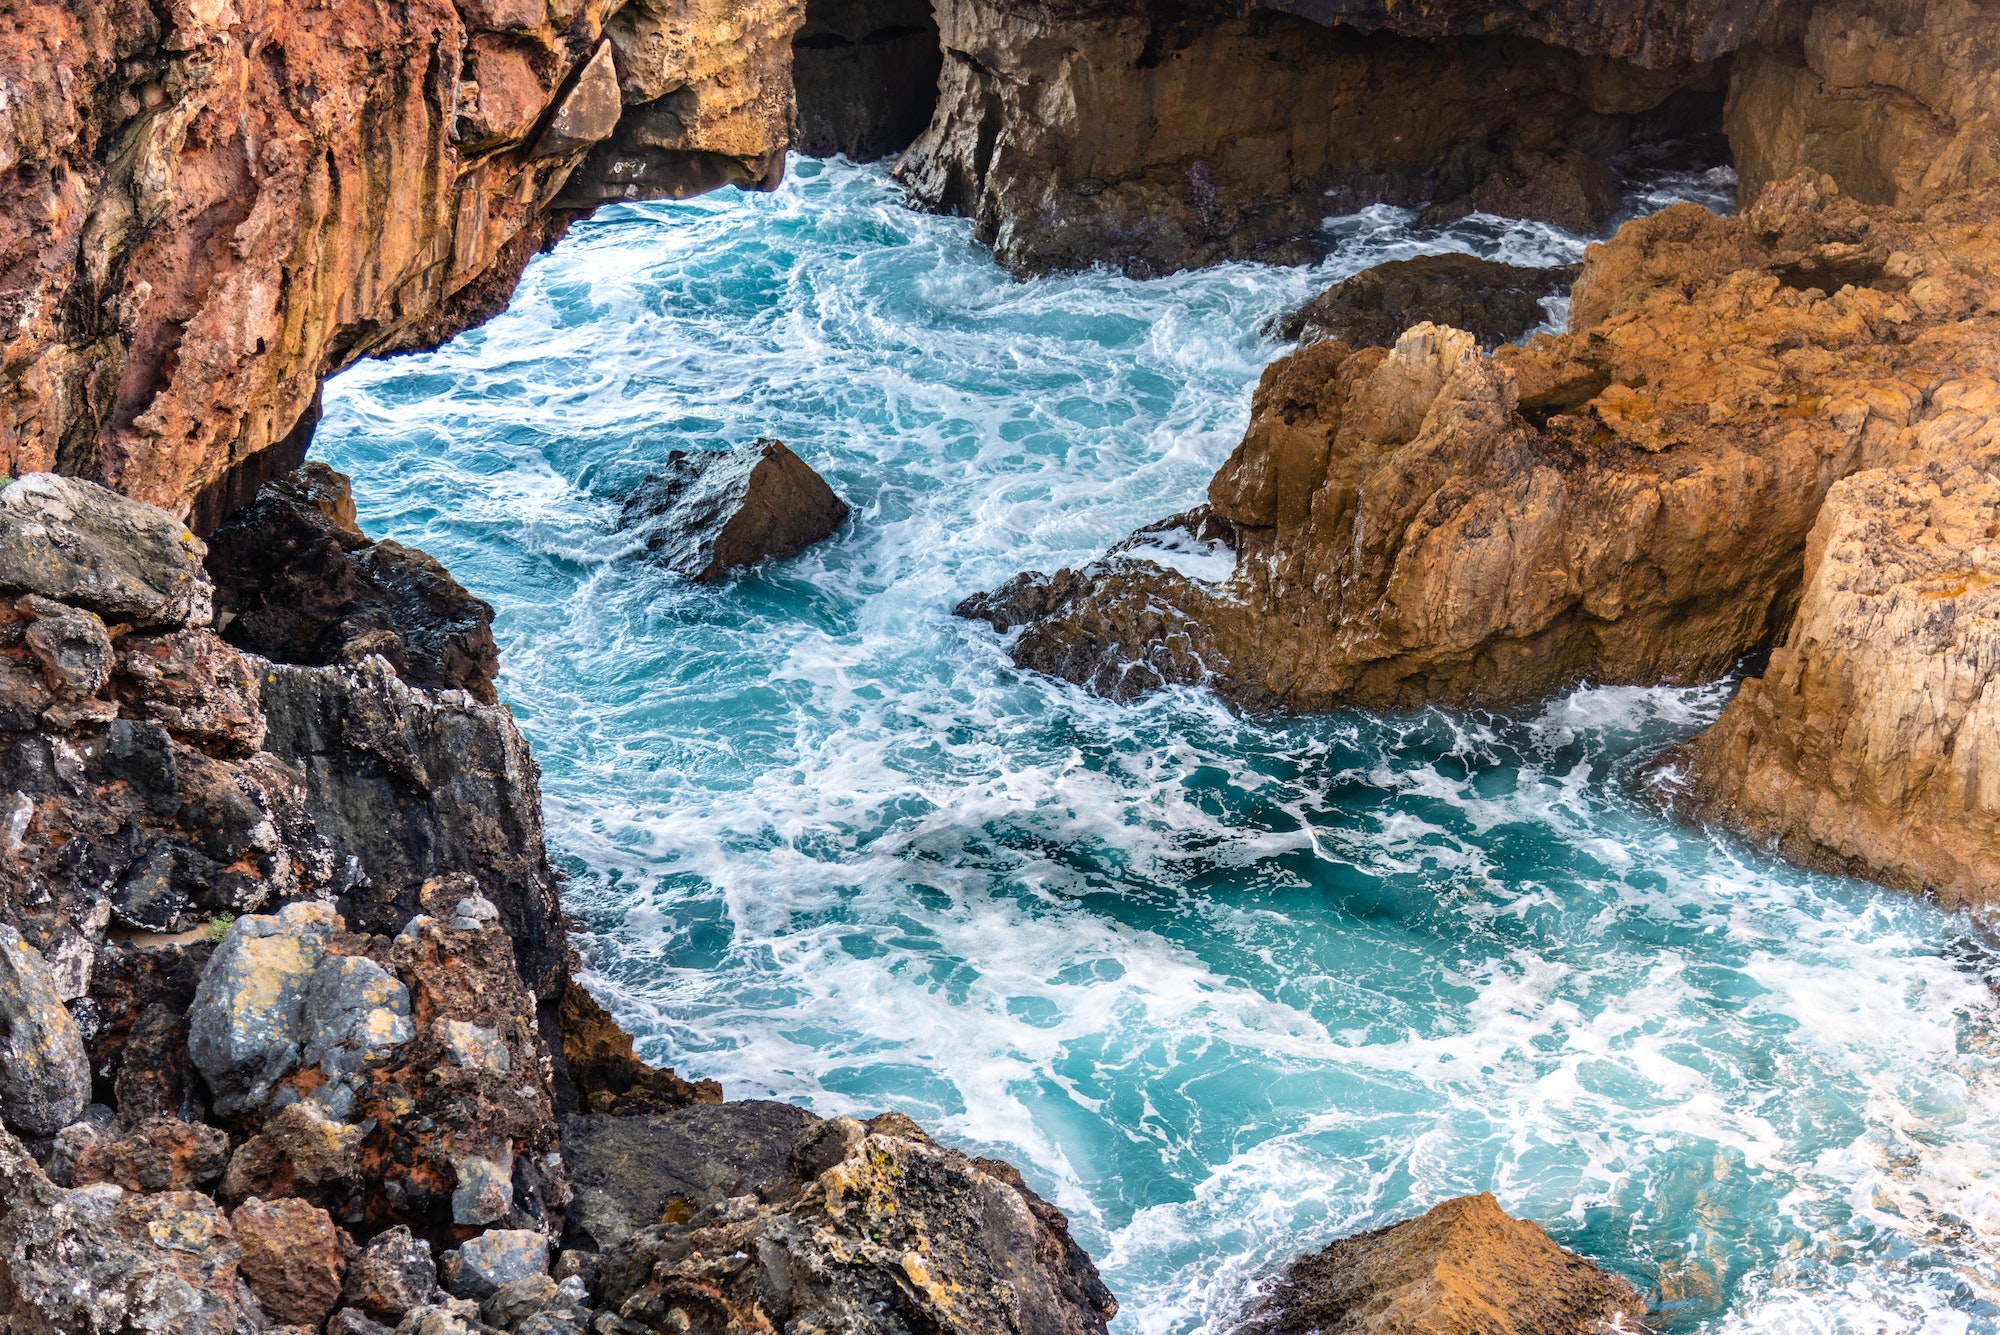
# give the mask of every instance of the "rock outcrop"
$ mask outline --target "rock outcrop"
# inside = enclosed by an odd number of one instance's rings
[[[411,6],[352,0],[307,8],[261,2],[151,7],[122,0],[28,0],[0,31],[8,94],[0,129],[0,296],[8,315],[0,363],[0,472],[86,475],[207,526],[265,478],[302,458],[323,378],[361,356],[435,344],[504,306],[526,260],[561,234],[574,208],[605,198],[672,196],[728,182],[765,187],[777,177],[791,121],[789,61],[801,0],[547,4],[542,0],[424,0]]]
[[[1580,272],[1575,266],[1522,267],[1455,253],[1423,256],[1376,265],[1332,286],[1307,304],[1273,322],[1271,333],[1300,343],[1337,342],[1356,348],[1394,345],[1403,332],[1422,322],[1468,331],[1485,350],[1517,338],[1550,319],[1544,301],[1567,293]]]
[[[1723,73],[1711,65],[1652,70],[1503,36],[1434,43],[1324,26],[1283,13],[1192,10],[1177,17],[1140,4],[1049,6],[1005,0],[945,0],[936,7],[946,55],[933,122],[894,169],[923,206],[966,214],[1010,271],[1028,275],[1108,263],[1141,277],[1231,259],[1303,260],[1322,215],[1378,202],[1430,207],[1436,222],[1479,209],[1595,232],[1608,217],[1619,193],[1604,159],[1636,140],[1669,137],[1712,125],[1719,115]]]
[[[1747,679],[1717,724],[1666,760],[1669,792],[1688,815],[1745,832],[1797,862],[1934,895],[1948,904],[1990,904],[2000,883],[2000,599],[2000,554],[1994,518],[2000,502],[2000,379],[1951,390],[1961,417],[1946,417],[1967,457],[1860,473],[1834,486],[1811,533],[1798,615],[1761,677]]]
[[[768,559],[786,559],[834,533],[850,509],[814,470],[778,440],[760,440],[751,446],[728,452],[669,452],[662,472],[647,478],[625,502],[620,525],[641,539],[650,558],[698,583],[713,583],[732,570]]]
[[[820,157],[842,154],[855,161],[870,161],[903,151],[927,127],[933,113],[943,56],[931,0],[813,0],[793,44],[793,69],[797,106],[796,151]]]
[[[1298,1258],[1279,1276],[1242,1330],[1260,1335],[1392,1335],[1420,1331],[1427,1335],[1594,1335],[1611,1329],[1642,1329],[1647,1307],[1630,1284],[1555,1244],[1538,1225],[1507,1216],[1489,1193],[1446,1200],[1416,1219],[1336,1241],[1321,1252]]]
[[[1572,680],[1645,683],[1709,680],[1784,631],[1797,595],[1807,535],[1831,484],[1862,469],[1954,455],[1968,403],[2000,352],[2000,237],[1993,198],[1957,196],[1916,214],[1859,206],[1827,182],[1802,178],[1773,188],[1747,216],[1724,220],[1688,204],[1626,226],[1613,242],[1591,248],[1572,299],[1571,333],[1482,356],[1470,334],[1418,325],[1387,351],[1315,343],[1266,371],[1245,439],[1211,484],[1203,524],[1224,525],[1240,560],[1227,582],[1209,585],[1154,562],[1118,554],[1083,570],[1026,578],[965,610],[1021,633],[1014,660],[1124,699],[1167,683],[1208,684],[1243,704],[1301,709],[1518,701]]]
[[[1652,69],[1726,56],[1769,28],[1783,13],[1785,0],[1557,0],[1553,3],[1522,0],[1494,3],[1489,0],[1256,0],[1262,7],[1301,15],[1322,23],[1343,23],[1364,31],[1389,30],[1406,36],[1432,39],[1500,33],[1523,36],[1580,53],[1624,59]]]

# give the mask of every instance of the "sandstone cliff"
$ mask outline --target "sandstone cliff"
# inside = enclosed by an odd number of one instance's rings
[[[101,478],[119,492],[209,522],[253,494],[277,447],[290,466],[304,450],[321,380],[361,355],[434,344],[503,306],[526,260],[562,233],[571,206],[775,180],[790,123],[789,37],[801,18],[801,0],[707,3],[696,0],[423,0],[409,6],[350,0],[310,8],[252,0],[162,5],[94,1],[14,5],[0,21],[0,64],[9,78],[0,120],[0,298],[8,317],[0,367],[0,469],[15,476],[45,469]],[[229,470],[253,459],[249,474],[229,484]]]

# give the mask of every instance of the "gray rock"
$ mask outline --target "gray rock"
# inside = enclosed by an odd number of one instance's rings
[[[454,1161],[453,1166],[458,1180],[452,1196],[452,1218],[454,1224],[467,1226],[497,1223],[506,1217],[511,1207],[513,1195],[511,1164],[512,1156],[510,1152],[504,1158],[468,1157]]]
[[[478,1318],[477,1304],[467,1300],[444,1298],[438,1302],[415,1309],[406,1314],[396,1328],[396,1335],[488,1335],[488,1328]]]
[[[34,594],[16,600],[15,608],[33,618],[23,634],[23,641],[40,665],[45,679],[58,695],[71,701],[95,695],[109,680],[113,665],[113,652],[107,628],[99,616]]]
[[[0,925],[0,1121],[20,1135],[51,1138],[81,1116],[90,1100],[90,1069],[82,1038],[71,1015],[58,996],[42,958],[11,926]]]
[[[383,1324],[354,1308],[343,1308],[329,1318],[325,1328],[325,1335],[394,1335],[393,1328]]]
[[[408,990],[398,979],[364,956],[341,956],[324,959],[315,969],[304,999],[301,1021],[301,1064],[318,1067],[328,1079],[312,1096],[336,1116],[346,1117],[353,1099],[353,1080],[368,1064],[383,1061],[414,1037]]]
[[[581,1330],[588,1318],[587,1294],[581,1282],[573,1278],[560,1283],[545,1275],[534,1275],[506,1282],[480,1306],[481,1319],[489,1325],[521,1335],[558,1335]]]
[[[730,452],[669,452],[663,472],[647,478],[625,503],[620,522],[640,535],[651,558],[696,582],[714,583],[732,569],[769,559],[786,559],[834,533],[850,509],[814,471],[778,440],[759,440],[755,445]]]
[[[748,1100],[691,1106],[650,1116],[580,1115],[563,1119],[563,1153],[572,1191],[566,1238],[571,1244],[601,1250],[662,1219],[671,1209],[682,1218],[730,1198],[748,1195],[774,1199],[797,1194],[802,1184],[793,1166],[792,1147],[821,1121],[803,1108],[777,1102]]]
[[[462,1067],[489,1070],[499,1074],[508,1073],[512,1060],[504,1041],[494,1029],[458,1020],[447,1020],[444,1027],[447,1049],[454,1063]]]
[[[304,1004],[328,935],[343,929],[341,918],[324,902],[287,904],[277,915],[249,915],[235,920],[206,967],[190,1013],[189,1055],[209,1086],[215,1111],[223,1117],[267,1104],[274,1085],[299,1067]]]
[[[506,1283],[547,1272],[548,1242],[542,1233],[532,1230],[492,1229],[467,1241],[459,1248],[444,1255],[442,1269],[447,1288],[456,1296],[479,1302],[494,1295]]]
[[[91,610],[108,620],[145,628],[206,624],[211,614],[211,588],[201,565],[207,548],[170,512],[127,499],[99,485],[53,474],[30,474],[0,487],[0,588],[26,591]]]
[[[395,1320],[410,1310],[435,1302],[440,1294],[436,1267],[428,1241],[414,1236],[406,1226],[398,1225],[372,1238],[350,1264],[342,1292],[343,1303],[382,1319]]]

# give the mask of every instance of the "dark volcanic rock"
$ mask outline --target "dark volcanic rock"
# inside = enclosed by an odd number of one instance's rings
[[[1374,266],[1336,284],[1309,303],[1272,322],[1271,330],[1280,337],[1307,343],[1330,341],[1358,347],[1391,346],[1404,331],[1424,321],[1470,331],[1485,348],[1515,339],[1547,318],[1542,299],[1567,292],[1581,270],[1576,266],[1537,268],[1514,266],[1460,253],[1416,257]]]
[[[731,569],[768,559],[786,559],[835,532],[850,510],[821,477],[779,441],[761,439],[752,446],[729,452],[670,452],[662,473],[647,478],[626,502],[620,523],[641,534],[650,557],[697,582],[715,582]]]
[[[492,608],[460,587],[438,562],[423,552],[388,541],[373,543],[356,524],[348,479],[322,464],[309,461],[294,474],[267,482],[253,502],[230,517],[210,536],[207,569],[215,582],[218,619],[229,642],[277,662],[306,665],[353,663],[373,653],[387,659],[405,682],[418,687],[463,689],[487,704],[496,701],[497,650],[491,634]]]
[[[793,72],[797,98],[797,132],[793,146],[798,152],[818,156],[841,154],[860,162],[900,152],[916,139],[928,123],[937,98],[937,81],[943,58],[930,0],[816,0],[807,7],[805,24],[793,40]]]
[[[1506,1216],[1489,1193],[1447,1200],[1417,1219],[1336,1241],[1322,1252],[1297,1259],[1280,1277],[1244,1329],[1247,1335],[1400,1335],[1417,1330],[1430,1335],[1592,1335],[1621,1320],[1627,1330],[1642,1323],[1647,1307],[1630,1284],[1555,1244],[1538,1225]]]

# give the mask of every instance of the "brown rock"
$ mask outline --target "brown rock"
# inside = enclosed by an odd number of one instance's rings
[[[439,1293],[437,1269],[428,1241],[413,1236],[408,1228],[400,1225],[384,1230],[364,1246],[349,1267],[342,1293],[342,1301],[372,1316],[393,1321],[412,1309],[435,1301]]]
[[[1602,0],[1550,0],[1544,3],[1491,3],[1487,0],[1257,0],[1263,7],[1300,14],[1322,23],[1344,23],[1365,31],[1383,29],[1413,37],[1443,38],[1503,32],[1517,34],[1587,54],[1611,56],[1654,68],[1724,56],[1769,26],[1785,6],[1774,0],[1641,0],[1607,4]]]
[[[1490,1193],[1447,1200],[1414,1220],[1337,1241],[1320,1253],[1301,1257],[1286,1269],[1246,1325],[1247,1330],[1278,1335],[1404,1335],[1594,1335],[1622,1321],[1621,1330],[1640,1326],[1647,1309],[1630,1284],[1555,1244],[1538,1225],[1506,1216]]]
[[[657,1112],[696,1103],[721,1103],[722,1089],[715,1080],[688,1081],[680,1079],[671,1068],[654,1068],[635,1055],[633,1041],[579,982],[570,981],[558,1003],[557,1018],[562,1054],[571,1090],[565,1110],[622,1115]]]
[[[222,1130],[164,1115],[151,1118],[120,1139],[90,1145],[78,1157],[71,1172],[71,1184],[79,1187],[98,1182],[111,1182],[133,1193],[204,1189],[221,1177],[229,1160],[228,1136]]]
[[[260,679],[257,665],[208,629],[194,629],[161,636],[125,636],[118,642],[120,678],[113,693],[129,703],[135,715],[160,723],[175,738],[227,755],[246,756],[260,750],[267,730],[260,703]]]
[[[779,441],[761,439],[752,446],[725,453],[670,451],[661,473],[648,477],[625,503],[620,524],[640,534],[651,558],[700,583],[715,582],[733,569],[769,559],[786,559],[834,533],[850,509],[814,470]]]
[[[1472,333],[1484,348],[1511,341],[1548,318],[1542,300],[1568,291],[1580,271],[1575,267],[1529,268],[1458,254],[1424,256],[1376,265],[1338,283],[1302,307],[1273,322],[1272,329],[1279,337],[1303,342],[1340,342],[1355,348],[1393,345],[1404,331],[1422,322],[1446,325]]]
[[[2000,552],[1993,517],[2000,508],[2000,383],[1989,374],[1934,390],[1928,432],[1979,454],[1970,462],[1930,462],[1858,474],[1833,487],[1810,536],[1798,616],[1761,677],[1746,680],[1720,720],[1667,762],[1688,784],[1680,799],[1690,815],[1745,832],[1797,862],[1933,894],[1950,905],[1991,903],[2000,884],[2000,759],[1991,743],[2000,735]]]
[[[325,1211],[293,1198],[267,1202],[253,1199],[235,1208],[229,1219],[243,1254],[238,1269],[266,1314],[279,1322],[314,1327],[332,1311],[339,1301],[344,1271],[355,1246]]]

